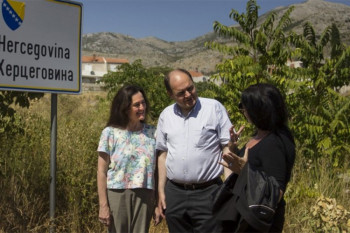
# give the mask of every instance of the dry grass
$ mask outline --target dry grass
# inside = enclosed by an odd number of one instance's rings
[[[106,93],[97,93],[91,92],[76,96],[70,95],[59,95],[58,102],[57,172],[56,232],[106,232],[105,228],[98,222],[98,206],[96,186],[96,166],[97,156],[95,152],[101,131],[105,124],[109,110],[109,102],[104,100]],[[17,131],[12,137],[11,134],[1,135],[0,152],[0,232],[49,232],[49,185],[50,181],[49,172],[50,136],[50,95],[46,95],[43,99],[35,101],[29,109],[19,109],[17,116],[17,124],[25,129],[23,133]],[[327,221],[320,220],[320,214],[312,214],[322,194],[324,198],[334,198],[338,206],[341,206],[348,211],[350,206],[350,184],[348,180],[338,175],[345,174],[350,175],[349,161],[338,168],[332,166],[326,157],[315,161],[308,161],[299,150],[292,179],[286,194],[287,206],[285,232],[314,232],[317,226],[327,227]],[[151,222],[150,233],[168,232],[165,220],[161,224],[155,227]],[[350,232],[350,227],[339,220],[337,228],[341,232]],[[329,228],[330,232],[336,232],[335,228]]]

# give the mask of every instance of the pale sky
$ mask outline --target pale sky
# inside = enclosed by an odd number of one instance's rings
[[[152,36],[168,41],[184,41],[193,39],[197,37],[213,31],[212,23],[216,20],[226,25],[231,25],[236,23],[228,17],[232,8],[241,13],[245,12],[246,4],[247,0],[80,0],[83,4],[83,34],[89,33],[106,32],[118,33],[131,36],[135,38],[140,38]],[[260,7],[259,16],[279,6],[287,6],[292,4],[304,2],[306,0],[257,0],[257,3]],[[350,6],[350,0],[329,0],[327,1],[345,4]]]

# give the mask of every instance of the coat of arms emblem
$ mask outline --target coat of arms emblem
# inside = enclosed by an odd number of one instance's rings
[[[9,0],[3,0],[2,5],[2,13],[4,20],[10,29],[15,30],[20,27],[23,21],[25,12],[25,4],[24,2]]]

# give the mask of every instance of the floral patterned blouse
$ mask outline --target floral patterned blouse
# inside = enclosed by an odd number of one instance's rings
[[[106,127],[102,132],[97,151],[107,153],[110,157],[110,162],[107,174],[107,189],[130,189],[141,188],[154,189],[154,172],[156,159],[155,156],[155,132],[156,130],[154,126],[144,124],[143,130],[137,131],[130,131],[112,127]]]

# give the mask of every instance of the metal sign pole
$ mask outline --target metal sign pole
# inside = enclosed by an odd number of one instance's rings
[[[50,160],[50,233],[54,233],[56,224],[55,222],[56,190],[56,152],[57,130],[57,94],[52,93],[54,94],[51,94],[51,139]]]

